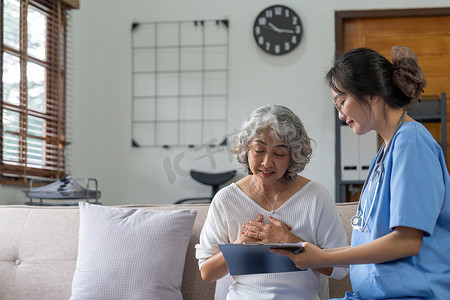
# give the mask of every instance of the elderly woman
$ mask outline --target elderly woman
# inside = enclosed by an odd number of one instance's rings
[[[276,105],[257,108],[243,124],[233,151],[237,155],[237,160],[245,166],[248,176],[220,190],[213,199],[197,248],[196,256],[199,262],[202,278],[207,281],[216,281],[229,273],[226,264],[218,245],[222,243],[267,242],[292,243],[307,241],[323,248],[343,247],[347,245],[347,239],[341,222],[329,193],[323,186],[297,174],[303,171],[312,154],[311,142],[300,119],[288,108]],[[297,299],[319,299],[320,273],[339,279],[343,278],[348,273],[347,269],[337,268],[325,268],[296,272],[291,272],[233,276],[234,281],[229,288],[227,299]]]

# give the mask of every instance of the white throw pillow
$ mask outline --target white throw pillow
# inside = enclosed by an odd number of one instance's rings
[[[187,248],[197,212],[193,210],[182,210],[168,211],[110,207],[80,202],[80,221],[78,255],[76,267],[72,285],[72,300],[89,299],[129,300],[134,299],[177,299],[182,300],[181,285]]]

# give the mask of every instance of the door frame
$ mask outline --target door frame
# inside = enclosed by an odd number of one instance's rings
[[[371,10],[355,10],[335,11],[335,55],[338,56],[342,52],[343,42],[343,25],[345,20],[354,19],[358,19],[365,18],[363,19],[380,18],[388,18],[415,17],[438,16],[450,16],[450,7],[438,7],[436,8],[403,9]]]

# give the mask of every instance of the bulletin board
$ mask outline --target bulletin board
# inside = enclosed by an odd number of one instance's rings
[[[137,22],[132,25],[132,147],[166,147],[183,146],[194,147],[198,145],[215,144],[226,136],[228,114],[229,41],[228,20],[202,20],[198,21],[154,22]]]

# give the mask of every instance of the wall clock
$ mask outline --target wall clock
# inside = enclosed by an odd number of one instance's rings
[[[290,8],[282,5],[275,5],[266,8],[257,16],[253,27],[254,38],[258,46],[267,53],[274,55],[281,55],[289,53],[298,46],[302,33],[302,28],[301,21],[297,13]]]

